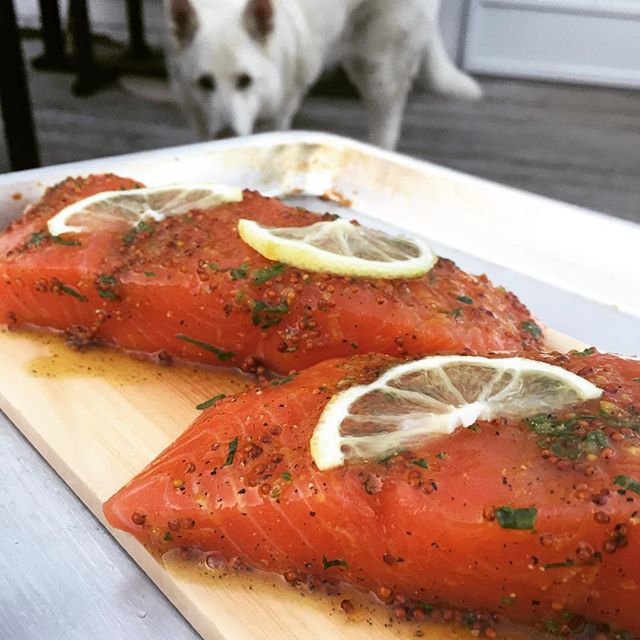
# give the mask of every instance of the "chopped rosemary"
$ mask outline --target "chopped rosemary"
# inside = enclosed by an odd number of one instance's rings
[[[228,455],[225,462],[223,466],[229,466],[233,464],[238,445],[239,438],[237,435],[233,440],[229,442],[228,447]]]
[[[278,378],[272,379],[270,382],[271,385],[276,386],[284,384],[289,382],[293,380],[295,376],[296,375],[287,375],[289,376]]]
[[[98,290],[98,294],[101,298],[108,299],[114,301],[117,299],[117,295],[112,291],[107,289],[100,289]]]
[[[323,568],[326,569],[336,566],[340,566],[349,567],[346,561],[342,559],[334,559],[328,560],[323,554],[322,560]]]
[[[473,300],[471,297],[464,295],[460,295],[462,296],[456,296],[456,299],[461,302],[465,304],[469,305],[473,304]]]
[[[58,288],[63,292],[81,301],[85,301],[87,300],[86,296],[85,296],[76,290],[62,283],[59,283]]]
[[[219,401],[225,398],[227,394],[220,393],[205,401],[195,406],[196,409],[201,411],[213,406]]]
[[[625,490],[628,490],[640,495],[640,482],[628,476],[623,475],[619,475],[614,478],[614,484],[615,484],[621,487]]]
[[[51,236],[53,242],[60,245],[67,246],[80,246],[81,242],[76,239],[69,240],[62,238],[58,236]]]
[[[225,351],[214,346],[183,334],[177,334],[175,338],[192,344],[215,354],[219,361],[226,361],[232,359],[235,355],[235,353],[230,351]]]

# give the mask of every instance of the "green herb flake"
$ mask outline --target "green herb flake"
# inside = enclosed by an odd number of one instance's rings
[[[544,436],[537,444],[541,447],[550,450],[559,457],[571,460],[577,460],[585,456],[598,453],[608,446],[608,440],[604,432],[599,429],[595,429],[585,434],[583,430],[578,430],[578,422],[598,420],[596,416],[588,415],[575,415],[566,419],[562,420],[550,414],[540,414],[535,416],[525,418],[524,421],[534,433]]]
[[[538,514],[536,507],[526,508],[513,508],[506,506],[501,506],[496,509],[496,518],[500,526],[505,529],[530,530],[534,528],[535,522]]]
[[[98,295],[102,298],[114,301],[117,299],[117,296],[113,291],[105,289],[99,289],[98,291]]]
[[[636,378],[633,378],[633,381],[636,382],[640,382],[640,377]]]
[[[325,570],[332,567],[337,566],[341,566],[348,567],[348,563],[342,559],[333,559],[329,560],[323,555],[322,559],[323,567]]]
[[[98,281],[102,284],[108,285],[115,285],[117,284],[117,280],[115,277],[104,274],[102,274],[98,277]]]
[[[202,411],[206,409],[215,405],[219,401],[225,398],[227,394],[220,393],[205,401],[199,404],[194,407],[198,410]]]
[[[544,631],[550,634],[555,635],[560,635],[561,629],[560,624],[556,621],[551,619],[547,619],[543,625]]]
[[[218,263],[214,262],[210,262],[209,264],[208,262],[208,268],[216,272],[219,270],[219,266]]]
[[[382,456],[377,459],[377,462],[382,464],[387,462],[391,459],[397,455],[401,453],[401,451],[399,450],[395,450],[383,456]]]
[[[592,355],[596,352],[596,348],[594,347],[590,347],[588,348],[587,348],[582,351],[575,351],[575,355],[578,356],[584,357]]]
[[[238,445],[239,439],[238,435],[234,439],[229,442],[228,449],[228,455],[225,462],[223,466],[229,466],[233,464]]]
[[[83,302],[87,300],[86,296],[85,296],[76,290],[62,283],[58,285],[59,290]]]
[[[521,326],[523,330],[531,335],[535,338],[542,336],[542,331],[538,325],[534,322],[530,320],[522,322]]]
[[[170,531],[167,531],[164,536],[163,539],[165,542],[171,542],[174,540]]]
[[[232,280],[236,281],[237,280],[246,278],[248,273],[249,266],[246,262],[238,268],[232,268],[228,270],[229,273]]]
[[[252,315],[252,321],[254,325],[259,326],[263,329],[267,329],[280,323],[282,318],[281,316],[289,310],[287,302],[283,299],[279,304],[271,306],[264,302],[259,300],[254,300],[254,303]]]
[[[292,480],[292,476],[290,472],[284,472],[281,474],[281,478],[286,481],[290,481]]]
[[[283,263],[278,262],[274,264],[254,271],[253,276],[253,283],[257,285],[261,285],[276,277],[282,273],[286,268]]]
[[[426,459],[422,458],[418,459],[411,460],[411,463],[424,469],[428,469],[429,465]]]
[[[270,381],[270,385],[277,386],[288,383],[294,379],[295,375],[287,375],[289,376],[278,378],[273,379]]]
[[[38,246],[42,241],[49,237],[49,233],[42,231],[44,232],[36,232],[32,233],[29,239],[25,244],[26,247]]]
[[[437,454],[436,455],[435,457],[441,460],[445,460],[447,456],[446,452],[441,452]]]
[[[619,475],[614,478],[614,484],[615,484],[623,488],[624,490],[628,490],[640,495],[640,482],[628,476],[623,475]]]
[[[226,361],[232,359],[236,354],[230,351],[225,351],[214,346],[183,334],[177,334],[176,338],[194,345],[215,354],[219,361]]]
[[[59,236],[51,236],[53,242],[59,245],[66,246],[80,246],[81,242],[79,240],[75,239],[68,240],[63,238]]]
[[[460,318],[462,314],[462,309],[461,307],[457,307],[452,310],[451,309],[450,315],[456,319]]]
[[[555,569],[559,568],[572,567],[574,564],[573,560],[569,559],[568,559],[563,562],[557,562],[544,564],[543,567],[545,569]]]
[[[128,245],[132,244],[135,240],[138,234],[147,233],[152,234],[154,231],[154,227],[145,221],[141,221],[132,229],[123,236],[122,239],[123,242]]]
[[[149,278],[156,277],[157,274],[155,272],[151,271],[145,271],[144,274],[147,277],[151,277]]]
[[[456,296],[456,299],[461,302],[465,304],[469,305],[473,304],[473,300],[471,297],[464,295],[460,295],[462,296]]]

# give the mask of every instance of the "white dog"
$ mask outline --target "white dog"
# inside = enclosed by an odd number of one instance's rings
[[[398,140],[406,100],[416,75],[435,92],[459,98],[478,99],[482,92],[474,80],[456,68],[445,51],[438,25],[440,0],[165,0],[166,15],[170,30],[168,53],[169,71],[174,94],[198,136],[203,139],[213,138],[225,131],[248,136],[255,128],[287,130],[305,95],[324,70],[340,63],[358,90],[368,111],[370,140],[381,147],[394,148]]]

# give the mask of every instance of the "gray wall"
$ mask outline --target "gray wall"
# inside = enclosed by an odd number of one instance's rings
[[[441,12],[441,21],[442,33],[449,52],[452,58],[458,63],[462,62],[463,53],[462,49],[463,41],[463,29],[467,10],[468,0],[443,0]]]

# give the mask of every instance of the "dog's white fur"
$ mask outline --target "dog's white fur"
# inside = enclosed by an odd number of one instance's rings
[[[203,139],[215,137],[226,129],[238,135],[247,135],[257,127],[281,130],[288,129],[306,93],[325,69],[341,63],[360,93],[368,111],[370,140],[381,147],[394,148],[398,140],[406,100],[416,75],[422,84],[441,94],[464,99],[478,99],[482,93],[476,81],[457,69],[446,53],[438,25],[440,0],[164,0],[169,27],[168,60],[172,88],[175,96],[198,136]]]

